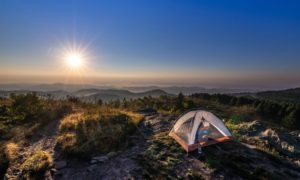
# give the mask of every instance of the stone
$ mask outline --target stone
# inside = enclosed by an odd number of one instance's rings
[[[57,176],[59,176],[63,174],[62,172],[54,168],[53,167],[50,171],[52,175]]]
[[[288,143],[284,141],[282,142],[281,143],[281,148],[288,151],[292,153],[294,153],[295,149],[294,146],[288,144]]]
[[[95,169],[97,165],[94,164],[90,166],[87,168],[87,171],[91,172],[95,170],[93,169]]]
[[[108,157],[106,156],[97,156],[99,157],[94,157],[93,156],[92,161],[94,160],[100,163],[102,163],[108,160]]]
[[[111,152],[107,154],[108,159],[109,158],[113,158],[112,157],[118,154],[115,152]]]
[[[49,171],[52,173],[54,173],[58,171],[57,169],[53,168]]]
[[[94,164],[98,163],[98,160],[92,159],[90,163],[90,164]]]
[[[59,170],[60,169],[66,168],[67,164],[68,163],[64,160],[60,160],[62,161],[56,161],[55,164],[55,168]]]
[[[64,174],[60,171],[58,171],[53,174],[56,176],[62,176]]]

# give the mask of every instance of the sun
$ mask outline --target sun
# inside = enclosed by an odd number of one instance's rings
[[[83,64],[83,59],[81,55],[79,54],[71,54],[66,57],[67,63],[70,68],[77,69],[81,68]]]
[[[69,75],[67,76],[78,77],[84,76],[87,74],[91,60],[94,57],[91,57],[91,52],[89,46],[84,44],[83,42],[81,43],[70,41],[72,42],[69,42],[61,43],[61,45],[57,50],[57,59],[59,59],[61,70],[65,73]]]

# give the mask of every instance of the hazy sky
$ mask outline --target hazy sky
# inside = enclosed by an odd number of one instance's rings
[[[147,0],[94,1],[80,0],[76,1],[66,0],[1,0],[0,5],[0,83],[31,82],[93,83],[151,84],[162,84],[246,87],[261,87],[280,88],[300,86],[300,1],[252,0],[222,0],[218,1],[210,0],[205,1],[179,0]],[[84,50],[85,67],[78,74],[68,70],[62,57],[66,50],[74,47],[79,51]]]

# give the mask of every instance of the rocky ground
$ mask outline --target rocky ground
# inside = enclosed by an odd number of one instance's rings
[[[158,114],[151,115],[151,114],[145,114],[145,120],[141,123],[137,132],[131,137],[133,146],[124,151],[116,152],[111,152],[105,155],[94,157],[88,162],[84,161],[72,160],[62,160],[56,161],[56,168],[52,170],[52,172],[54,179],[62,179],[60,180],[69,179],[133,179],[143,179],[143,168],[137,158],[142,155],[147,148],[147,141],[151,139],[153,135],[161,131],[168,131],[170,127],[169,124],[163,123],[166,121],[161,121],[165,116],[161,116]]]
[[[21,172],[21,168],[20,167],[21,165],[25,160],[36,152],[41,150],[44,151],[48,152],[51,156],[55,157],[55,153],[56,138],[56,134],[60,120],[58,120],[50,123],[37,131],[37,133],[32,136],[29,140],[28,142],[20,142],[21,146],[22,145],[20,149],[19,148],[18,156],[15,161],[11,164],[9,166],[5,175],[6,180],[7,179],[18,179],[19,176]],[[50,172],[48,172],[47,177],[51,177]]]
[[[19,162],[23,162],[21,156],[25,158],[36,150],[43,150],[47,151],[53,155],[55,162],[55,167],[46,175],[47,179],[109,179],[172,179],[176,178],[187,179],[268,179],[280,179],[285,178],[292,179],[296,179],[300,178],[300,158],[299,154],[300,140],[299,132],[284,133],[270,128],[258,121],[256,121],[235,125],[234,133],[236,136],[236,140],[217,144],[204,148],[204,155],[199,158],[196,152],[188,154],[171,138],[167,135],[175,121],[177,116],[154,114],[145,114],[145,119],[139,127],[138,131],[131,137],[132,141],[132,146],[120,152],[112,152],[94,157],[90,160],[81,161],[73,159],[64,159],[55,153],[55,131],[58,122],[50,124],[40,131],[41,135],[36,135],[28,145],[23,148],[20,157]],[[18,177],[18,164],[10,167],[6,176],[13,179]]]

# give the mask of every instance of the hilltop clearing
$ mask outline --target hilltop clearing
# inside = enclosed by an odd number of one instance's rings
[[[134,100],[101,104],[86,103],[75,99],[61,100],[50,100],[39,98],[35,93],[25,95],[12,95],[7,99],[1,99],[1,113],[0,126],[1,140],[0,165],[1,175],[9,179],[25,178],[30,179],[166,179],[254,179],[280,179],[284,178],[295,179],[300,178],[300,132],[295,128],[289,129],[280,125],[278,120],[272,120],[260,114],[268,111],[258,111],[251,102],[229,96],[200,94],[186,97],[180,94],[176,97],[164,96],[157,98],[149,97],[139,98]],[[213,145],[203,148],[204,155],[199,157],[196,152],[187,154],[180,145],[168,135],[180,113],[192,107],[209,110],[219,116],[234,135],[234,140]],[[285,111],[291,111],[295,106],[291,106]],[[230,106],[226,103],[235,101]],[[261,103],[259,110],[264,109]]]

